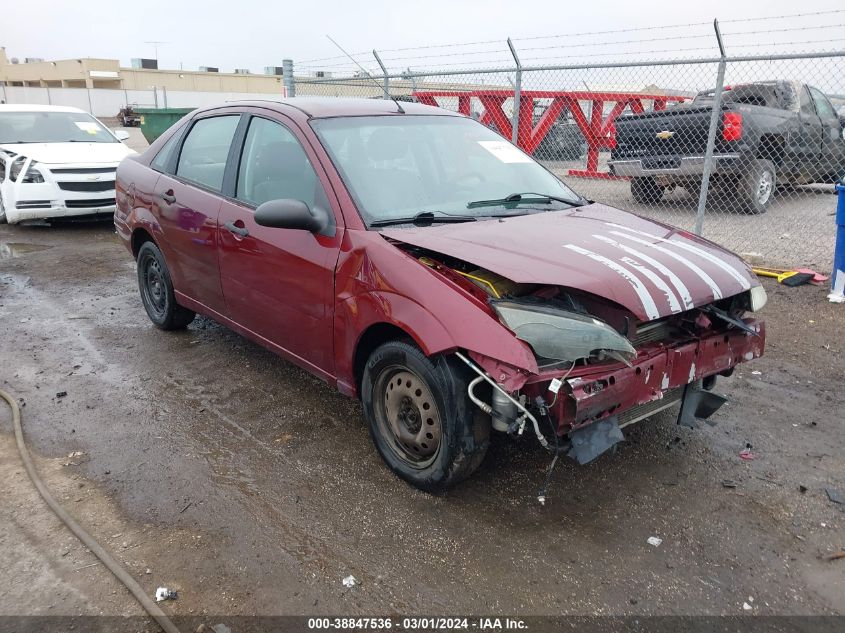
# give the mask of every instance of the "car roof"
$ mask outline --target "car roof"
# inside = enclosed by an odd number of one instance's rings
[[[62,112],[87,113],[83,110],[78,108],[66,106],[59,106],[36,104],[0,104],[0,112]]]
[[[281,98],[277,100],[254,100],[227,102],[211,108],[202,108],[205,110],[223,107],[239,106],[244,107],[264,107],[287,113],[294,109],[311,118],[323,118],[357,116],[401,115],[395,102],[379,98],[297,97],[295,98]],[[451,111],[418,103],[401,101],[400,105],[405,114],[419,115],[463,116]]]

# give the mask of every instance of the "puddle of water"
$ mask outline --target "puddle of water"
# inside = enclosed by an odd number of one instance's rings
[[[0,242],[0,259],[7,259],[19,257],[29,253],[45,250],[51,248],[51,246],[26,243],[6,242]]]

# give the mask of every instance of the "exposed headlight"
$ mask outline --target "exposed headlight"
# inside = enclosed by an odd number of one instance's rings
[[[28,183],[43,183],[44,179],[43,176],[39,170],[35,168],[36,164],[36,161],[32,161],[21,182]],[[13,162],[9,172],[10,177],[12,181],[17,182],[21,171],[26,160],[22,158]]]
[[[498,301],[491,304],[503,323],[514,332],[517,337],[529,344],[537,355],[546,358],[571,362],[603,352],[607,355],[629,364],[629,360],[636,356],[636,351],[629,341],[606,323],[591,316],[545,306],[525,305],[510,301]]]
[[[757,286],[750,289],[749,295],[750,299],[750,311],[756,312],[762,309],[767,304],[767,295],[763,286]]]

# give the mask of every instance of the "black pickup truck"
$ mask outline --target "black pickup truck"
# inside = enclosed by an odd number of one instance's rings
[[[833,182],[845,175],[845,118],[840,118],[824,93],[813,87],[794,81],[765,81],[726,87],[722,95],[721,114],[715,142],[711,186],[734,196],[738,209],[751,213],[762,213],[768,208],[777,185]],[[616,145],[611,154],[610,171],[614,175],[630,177],[632,196],[639,203],[658,203],[666,190],[681,186],[697,199],[700,191],[714,91],[701,92],[691,101],[665,110],[620,116],[616,121]]]

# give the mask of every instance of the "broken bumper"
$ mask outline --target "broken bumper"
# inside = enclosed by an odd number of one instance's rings
[[[38,164],[37,169],[45,182],[25,182],[8,179],[0,182],[0,194],[7,221],[12,224],[26,220],[47,219],[87,215],[109,215],[115,212],[115,174],[117,165],[90,164],[56,165]],[[21,172],[22,176],[27,173],[31,161],[27,159]]]
[[[621,366],[610,371],[596,369],[567,379],[550,414],[558,421],[558,433],[568,433],[610,416],[617,416],[620,427],[650,416],[684,399],[686,386],[714,375],[727,374],[738,364],[762,356],[765,344],[765,323],[749,318],[746,323],[757,332],[756,336],[737,330],[713,334],[673,345],[657,344],[640,350],[631,367]],[[553,378],[562,378],[559,371],[554,374],[540,374],[526,384],[524,390],[535,395],[548,396],[548,387]]]

